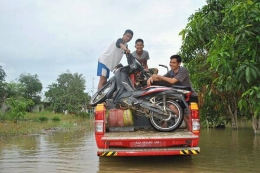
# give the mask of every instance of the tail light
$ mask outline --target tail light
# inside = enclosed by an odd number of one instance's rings
[[[198,110],[191,110],[193,120],[194,119],[198,119],[199,118],[199,114]]]
[[[104,104],[99,104],[96,106],[95,117],[95,133],[98,134],[104,134],[105,132],[105,116],[106,110],[104,106]]]
[[[198,104],[195,102],[191,102],[190,105],[190,109],[193,110],[198,110]]]
[[[200,124],[199,119],[192,119],[192,131],[199,131],[200,129]]]
[[[199,118],[198,105],[196,102],[191,102],[190,104],[190,108],[193,120],[194,119],[198,119]]]
[[[191,101],[190,106],[192,121],[192,131],[199,131],[200,129],[200,122],[199,117],[198,104],[196,102],[192,102]]]
[[[104,121],[100,120],[96,120],[98,121],[95,121],[95,133],[98,134],[104,134]]]

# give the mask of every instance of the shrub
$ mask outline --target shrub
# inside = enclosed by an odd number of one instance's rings
[[[82,118],[86,118],[90,117],[90,114],[86,112],[79,112],[75,115]]]
[[[5,114],[0,112],[0,121],[6,120],[6,115]]]
[[[26,113],[26,109],[30,106],[34,104],[32,100],[23,98],[24,97],[20,98],[16,98],[10,97],[12,98],[7,98],[6,104],[10,107],[10,111],[9,109],[7,116],[8,115],[10,119],[15,121],[16,123],[19,119],[23,118]]]
[[[39,116],[38,119],[41,123],[42,122],[48,121],[48,118],[45,116]]]
[[[61,121],[61,118],[58,116],[56,116],[52,118],[52,121],[59,122],[57,121]]]

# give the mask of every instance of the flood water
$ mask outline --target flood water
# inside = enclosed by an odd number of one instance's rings
[[[95,139],[93,133],[93,127],[89,127],[89,131],[63,132],[51,132],[39,135],[25,136],[12,138],[0,143],[0,173],[20,173],[49,172],[53,173],[68,172],[104,173],[131,172],[155,173],[160,172],[184,172],[195,173],[199,172],[203,173],[212,172],[259,172],[260,168],[260,135],[254,135],[252,128],[248,125],[242,125],[237,131],[230,128],[220,129],[202,129],[200,141],[201,152],[199,155],[187,156],[153,157],[98,157],[96,154],[96,149]]]

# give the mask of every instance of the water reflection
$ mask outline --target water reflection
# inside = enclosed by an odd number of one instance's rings
[[[146,173],[147,172],[151,173],[168,172],[187,172],[192,169],[192,158],[189,156],[163,156],[157,157],[152,157],[112,157],[114,158],[101,157],[99,160],[99,173],[103,173],[124,172],[142,172]]]
[[[26,136],[15,138],[11,138],[0,144],[0,172],[27,172],[85,172],[89,173],[130,172],[148,172],[152,173],[161,172],[246,172],[258,172],[260,169],[260,162],[259,158],[260,148],[260,135],[254,135],[252,127],[243,127],[238,130],[233,130],[229,128],[219,130],[215,129],[203,129],[201,132],[201,138],[200,142],[201,152],[199,155],[189,156],[145,157],[97,157],[95,140],[93,134],[93,128],[84,131],[64,132],[52,132],[44,134],[31,136]]]
[[[228,129],[220,130],[213,129],[207,130],[203,130],[202,134],[203,136],[200,145],[202,149],[202,152],[199,157],[194,159],[195,161],[199,160],[204,162],[204,164],[206,160],[207,167],[206,169],[210,170],[214,170],[218,172],[247,172],[251,171],[256,172],[260,167],[259,165],[260,161],[257,157],[260,152],[260,147],[259,145],[254,148],[253,141],[255,140],[259,140],[259,136],[255,136],[251,128],[242,128],[238,130],[234,130],[227,128]]]
[[[78,132],[58,132],[49,134],[32,136],[27,136],[16,138],[11,139],[5,147],[1,148],[0,161],[0,172],[66,172],[85,172],[87,168],[91,172],[96,172],[98,168],[98,158],[95,153],[96,147],[93,142],[94,142],[93,132],[91,131],[86,132],[80,131]]]

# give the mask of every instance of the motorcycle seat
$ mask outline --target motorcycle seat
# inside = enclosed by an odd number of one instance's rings
[[[173,85],[172,84],[172,88],[186,90],[191,91],[191,87],[187,86]]]

